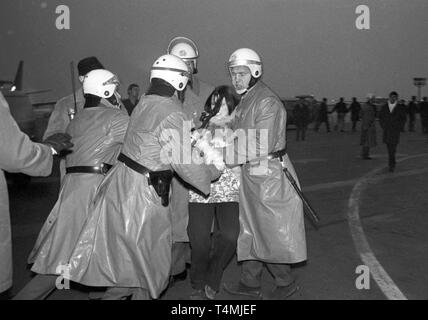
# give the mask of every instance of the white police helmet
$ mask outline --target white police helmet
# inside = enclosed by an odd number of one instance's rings
[[[231,55],[229,60],[228,65],[229,70],[234,67],[241,66],[245,66],[249,68],[252,76],[257,79],[262,76],[262,62],[260,57],[254,50],[247,48],[242,48],[237,50]]]
[[[159,78],[164,80],[170,84],[178,91],[184,90],[188,82],[190,76],[188,67],[184,61],[177,56],[168,54],[160,57],[156,60],[151,69],[150,81],[154,78]]]
[[[197,73],[197,60],[199,56],[199,52],[197,47],[195,43],[191,39],[184,37],[177,37],[170,41],[167,52],[168,53],[179,57],[185,61],[192,61],[194,69],[194,73]]]
[[[83,90],[84,94],[91,94],[103,98],[107,99],[111,97],[116,92],[117,87],[120,83],[116,75],[109,71],[104,69],[97,69],[91,71],[84,76],[83,83]]]

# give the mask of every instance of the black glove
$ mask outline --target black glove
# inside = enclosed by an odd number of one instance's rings
[[[71,142],[71,136],[65,133],[57,133],[48,137],[43,143],[43,144],[47,145],[52,148],[58,153],[59,153],[64,150],[70,149],[73,145]]]

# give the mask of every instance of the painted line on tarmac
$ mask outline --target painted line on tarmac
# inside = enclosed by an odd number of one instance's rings
[[[388,175],[383,175],[375,177],[375,175],[385,169],[385,166],[381,166],[371,171],[359,179],[355,185],[352,191],[349,199],[347,215],[349,228],[357,251],[364,264],[368,267],[373,278],[376,282],[381,290],[388,299],[393,300],[408,300],[391,278],[379,262],[371,249],[362,226],[359,214],[359,207],[360,197],[370,181],[379,181]],[[428,154],[420,154],[396,160],[399,162],[419,157],[428,156]],[[405,175],[390,174],[391,177],[403,176]],[[410,170],[414,172],[417,170]]]

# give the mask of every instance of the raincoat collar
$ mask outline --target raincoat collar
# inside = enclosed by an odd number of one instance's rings
[[[252,98],[256,94],[259,89],[260,88],[264,88],[266,85],[260,80],[242,96],[242,100],[240,101],[244,101]]]

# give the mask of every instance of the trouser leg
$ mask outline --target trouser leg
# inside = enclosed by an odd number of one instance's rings
[[[389,162],[389,167],[390,169],[394,169],[396,164],[396,160],[395,155],[396,157],[396,151],[397,145],[393,144],[388,144],[387,146],[388,150]]]
[[[211,231],[214,214],[214,204],[190,203],[189,206],[189,220],[187,229],[191,247],[191,263],[190,274],[191,284],[194,289],[204,289],[206,282],[208,267],[210,259],[211,239]]]
[[[304,141],[305,140],[307,127],[308,126],[304,125],[302,127],[302,140]]]
[[[369,157],[369,153],[370,147],[366,146],[363,146],[362,149],[362,156],[363,158],[367,158]]]
[[[340,131],[344,131],[345,127],[344,129],[344,115],[341,115],[340,118],[339,123]]]
[[[325,121],[327,132],[330,132],[331,131],[330,128],[329,120],[328,119]]]
[[[38,274],[29,282],[26,285],[18,294],[14,296],[13,300],[43,300],[56,289],[56,281],[58,277],[57,275],[44,275]]]
[[[315,131],[317,132],[319,129],[321,122],[320,121],[316,121],[315,125],[314,130]]]
[[[144,288],[133,288],[132,291],[132,296],[131,300],[151,300],[151,298],[148,290]]]
[[[283,286],[281,287],[287,286],[294,282],[295,280],[291,273],[291,269],[290,265],[286,264],[276,264],[266,263],[266,265],[268,269],[274,278],[277,286]]]
[[[257,288],[261,286],[261,277],[264,263],[260,261],[254,260],[250,260],[242,262],[241,281],[243,284],[249,287]]]
[[[414,131],[415,121],[415,116],[410,116],[409,119],[409,131],[413,132]]]
[[[234,255],[236,250],[238,236],[240,231],[239,218],[239,204],[236,202],[230,202],[228,203],[220,203],[216,205],[216,219],[218,228],[216,230],[213,237],[213,251],[210,260],[207,272],[207,284],[216,291],[219,291],[220,285],[224,270],[227,266]]]
[[[190,247],[189,243],[185,242],[174,242],[172,245],[172,252],[171,271],[171,275],[177,275],[185,271],[186,269],[186,262],[190,260],[187,256],[190,256]]]

